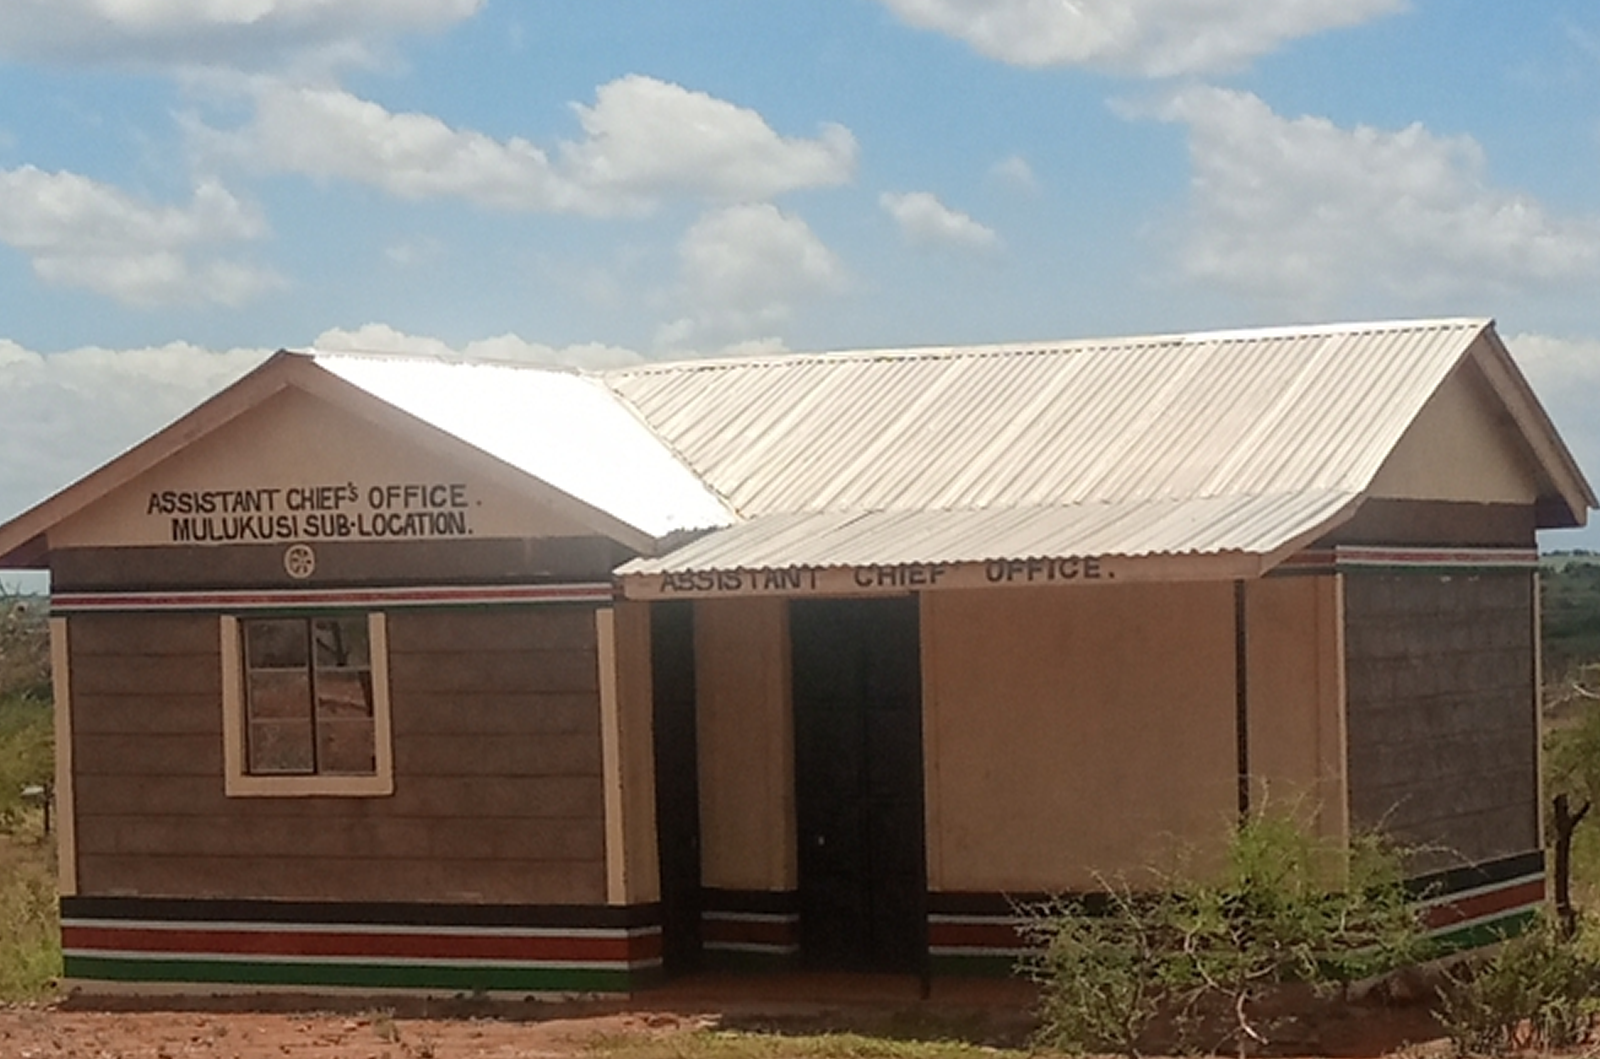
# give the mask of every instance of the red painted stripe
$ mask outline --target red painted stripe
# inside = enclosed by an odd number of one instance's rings
[[[95,593],[59,593],[52,597],[52,608],[60,610],[149,609],[240,606],[245,607],[300,606],[315,604],[419,604],[438,603],[610,601],[614,596],[610,584],[585,584],[411,588],[399,589],[308,589],[296,591],[255,592],[231,591]]]
[[[626,962],[659,958],[662,944],[659,933],[612,937],[541,937],[478,935],[380,934],[333,932],[190,930],[91,927],[62,925],[63,948],[160,953],[326,957],[390,957],[541,961]]]
[[[929,944],[942,948],[968,947],[985,948],[1014,948],[1027,944],[1012,924],[1000,922],[988,923],[955,923],[934,921],[929,924]]]
[[[1336,550],[1337,561],[1342,564],[1355,563],[1481,565],[1533,565],[1537,563],[1537,552],[1524,549],[1406,549],[1344,546]]]
[[[1424,923],[1430,929],[1443,928],[1469,920],[1538,903],[1544,899],[1545,891],[1544,880],[1540,878],[1525,883],[1432,906],[1424,912]]]
[[[1313,565],[1332,565],[1335,560],[1335,554],[1330,550],[1322,550],[1320,551],[1309,551],[1298,553],[1289,557],[1279,564],[1280,566]]]
[[[707,942],[760,944],[786,946],[798,944],[798,923],[780,921],[703,919],[701,928],[703,940]]]

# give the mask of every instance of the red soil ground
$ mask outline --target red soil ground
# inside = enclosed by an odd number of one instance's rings
[[[0,1008],[0,1059],[528,1059],[573,1059],[586,1053],[595,1038],[641,1034],[669,1036],[711,1026],[793,1033],[851,1030],[895,1036],[952,1037],[997,1045],[1023,1046],[1031,1026],[1029,990],[1016,982],[936,982],[931,995],[922,998],[917,982],[908,979],[797,976],[778,979],[701,979],[655,991],[631,1002],[532,1003],[471,1010],[446,1004],[402,1000],[349,1002],[339,1011],[285,998],[214,1001],[180,1007],[176,1001],[87,1005],[70,999],[53,1005]],[[1362,1004],[1328,1009],[1298,1021],[1280,1043],[1280,1054],[1368,1059],[1397,1053],[1446,1055],[1438,1028],[1423,1007]]]

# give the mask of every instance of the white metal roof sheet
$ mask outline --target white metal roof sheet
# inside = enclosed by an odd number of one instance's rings
[[[447,361],[435,359],[312,353],[316,364],[359,388],[610,515],[656,538],[681,530],[725,526],[734,520],[728,509],[630,410],[616,400],[598,379],[569,372],[514,365]]]
[[[746,519],[781,513],[1049,508],[1135,501],[1363,490],[1431,394],[1490,323],[1483,319],[1459,319],[1228,332],[1062,343],[760,358],[646,366],[608,372],[603,378],[706,483]]]
[[[1004,558],[1050,558],[1091,555],[1133,558],[1174,555],[1267,554],[1336,520],[1356,496],[1332,489],[1300,493],[1182,499],[1147,499],[1057,507],[865,512],[793,512],[767,515],[709,534],[662,557],[632,560],[617,571],[624,576],[708,569],[755,569],[800,566],[821,568],[875,564],[978,563]]]

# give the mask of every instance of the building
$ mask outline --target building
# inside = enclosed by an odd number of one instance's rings
[[[1583,525],[1595,497],[1487,320],[1439,320],[1093,341],[661,364],[595,374],[429,360],[283,353],[160,433],[0,528],[0,567],[49,568],[57,695],[63,931],[69,983],[90,992],[290,989],[509,994],[625,991],[697,960],[942,973],[990,967],[1012,950],[1011,897],[1086,889],[1181,842],[1213,843],[1236,813],[1276,798],[1333,838],[1379,823],[1431,851],[1413,867],[1439,885],[1433,925],[1464,942],[1524,915],[1543,893],[1538,767],[1537,529]]]

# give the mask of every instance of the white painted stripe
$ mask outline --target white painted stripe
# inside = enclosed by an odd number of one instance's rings
[[[662,963],[659,957],[628,961],[569,961],[551,960],[531,961],[494,958],[432,958],[379,955],[367,956],[301,955],[210,952],[205,953],[85,948],[63,948],[63,957],[90,958],[134,962],[152,961],[203,964],[213,963],[316,964],[355,966],[385,966],[613,971],[625,968],[631,970],[655,968]]]
[[[1035,951],[1024,948],[1004,947],[931,946],[929,950],[931,956],[961,957],[976,956],[995,956],[1013,958],[1021,958]]]
[[[799,919],[798,913],[769,913],[716,911],[706,910],[701,913],[702,920],[709,921],[738,923],[787,924],[797,923]]]
[[[506,937],[622,939],[660,935],[660,927],[656,925],[631,928],[560,928],[424,926],[383,924],[317,924],[216,921],[157,921],[68,917],[61,920],[62,926],[96,929],[165,931],[202,933],[227,932],[270,934],[288,933],[474,937],[489,939]]]
[[[702,945],[707,950],[756,953],[779,955],[792,955],[799,952],[799,946],[795,944],[782,945],[751,942],[707,941]]]

